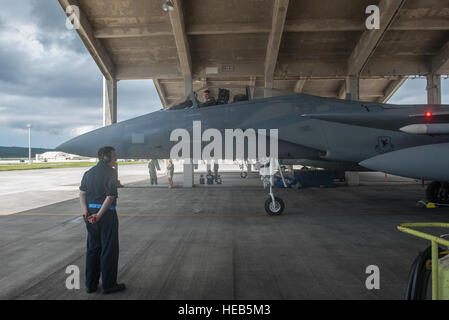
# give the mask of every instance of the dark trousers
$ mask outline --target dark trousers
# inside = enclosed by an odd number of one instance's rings
[[[102,217],[98,223],[92,224],[86,221],[87,233],[88,231],[86,257],[86,288],[93,288],[98,285],[101,273],[102,281],[102,285],[103,289],[108,289],[114,287],[117,283],[117,276],[119,252],[118,219],[116,211],[108,210]]]

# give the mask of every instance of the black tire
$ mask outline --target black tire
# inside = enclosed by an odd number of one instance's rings
[[[431,183],[430,183],[426,189],[426,200],[427,200],[431,202],[438,202],[438,197],[439,191],[441,187],[441,182],[435,181]]]
[[[406,289],[405,300],[426,300],[431,299],[431,277],[432,271],[427,269],[426,265],[427,261],[431,260],[431,248],[430,245],[427,249],[419,253],[415,259],[409,272],[407,288]],[[439,247],[438,249],[439,253],[439,259],[446,255],[443,248]]]
[[[266,201],[265,204],[265,209],[269,216],[278,216],[282,214],[285,208],[285,205],[282,199],[277,197],[275,197],[275,202],[276,206],[277,207],[273,208],[272,200],[270,196]]]
[[[240,175],[242,179],[243,177],[243,179],[247,178],[247,174],[248,176],[247,172],[242,171]]]

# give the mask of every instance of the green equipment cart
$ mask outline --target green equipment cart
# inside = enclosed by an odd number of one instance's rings
[[[431,241],[431,259],[426,264],[427,268],[430,268],[432,279],[432,300],[449,300],[449,248],[449,240],[444,239],[443,236],[436,236],[413,229],[416,228],[449,228],[449,223],[432,222],[434,223],[406,223],[398,225],[397,228],[402,232]],[[447,248],[442,251],[441,247],[439,245]]]

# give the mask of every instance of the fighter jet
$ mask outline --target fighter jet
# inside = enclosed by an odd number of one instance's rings
[[[170,159],[170,151],[179,141],[173,141],[172,132],[180,128],[185,129],[191,137],[190,144],[195,143],[194,132],[195,123],[201,122],[201,130],[216,129],[225,137],[225,130],[234,129],[259,131],[277,129],[278,149],[277,158],[281,161],[308,165],[342,171],[379,171],[400,176],[433,181],[426,190],[427,199],[432,202],[449,203],[449,105],[397,105],[326,98],[271,89],[246,87],[221,88],[209,87],[209,91],[219,99],[201,102],[194,91],[189,96],[163,110],[101,128],[77,137],[59,146],[57,150],[79,155],[95,157],[99,147],[107,145],[115,146],[118,156],[124,158]],[[283,211],[283,202],[271,194],[266,204],[272,215]],[[250,145],[248,138],[245,142],[245,159]],[[200,135],[201,147],[208,143]],[[226,157],[226,152],[222,151],[221,159]]]

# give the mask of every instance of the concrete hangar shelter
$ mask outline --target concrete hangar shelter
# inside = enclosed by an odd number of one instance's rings
[[[59,0],[62,7],[70,15],[69,5],[79,6],[79,24],[77,31],[104,76],[104,126],[117,122],[117,80],[153,79],[164,108],[180,99],[188,92],[205,86],[246,85],[284,89],[318,96],[369,101],[387,102],[410,75],[427,76],[428,104],[441,103],[441,75],[449,74],[449,0],[210,0]],[[380,29],[368,30],[365,24],[367,18],[366,7],[377,4],[380,14]],[[193,183],[192,168],[185,167],[190,173],[186,187]],[[162,5],[169,6],[173,10],[164,11]]]

